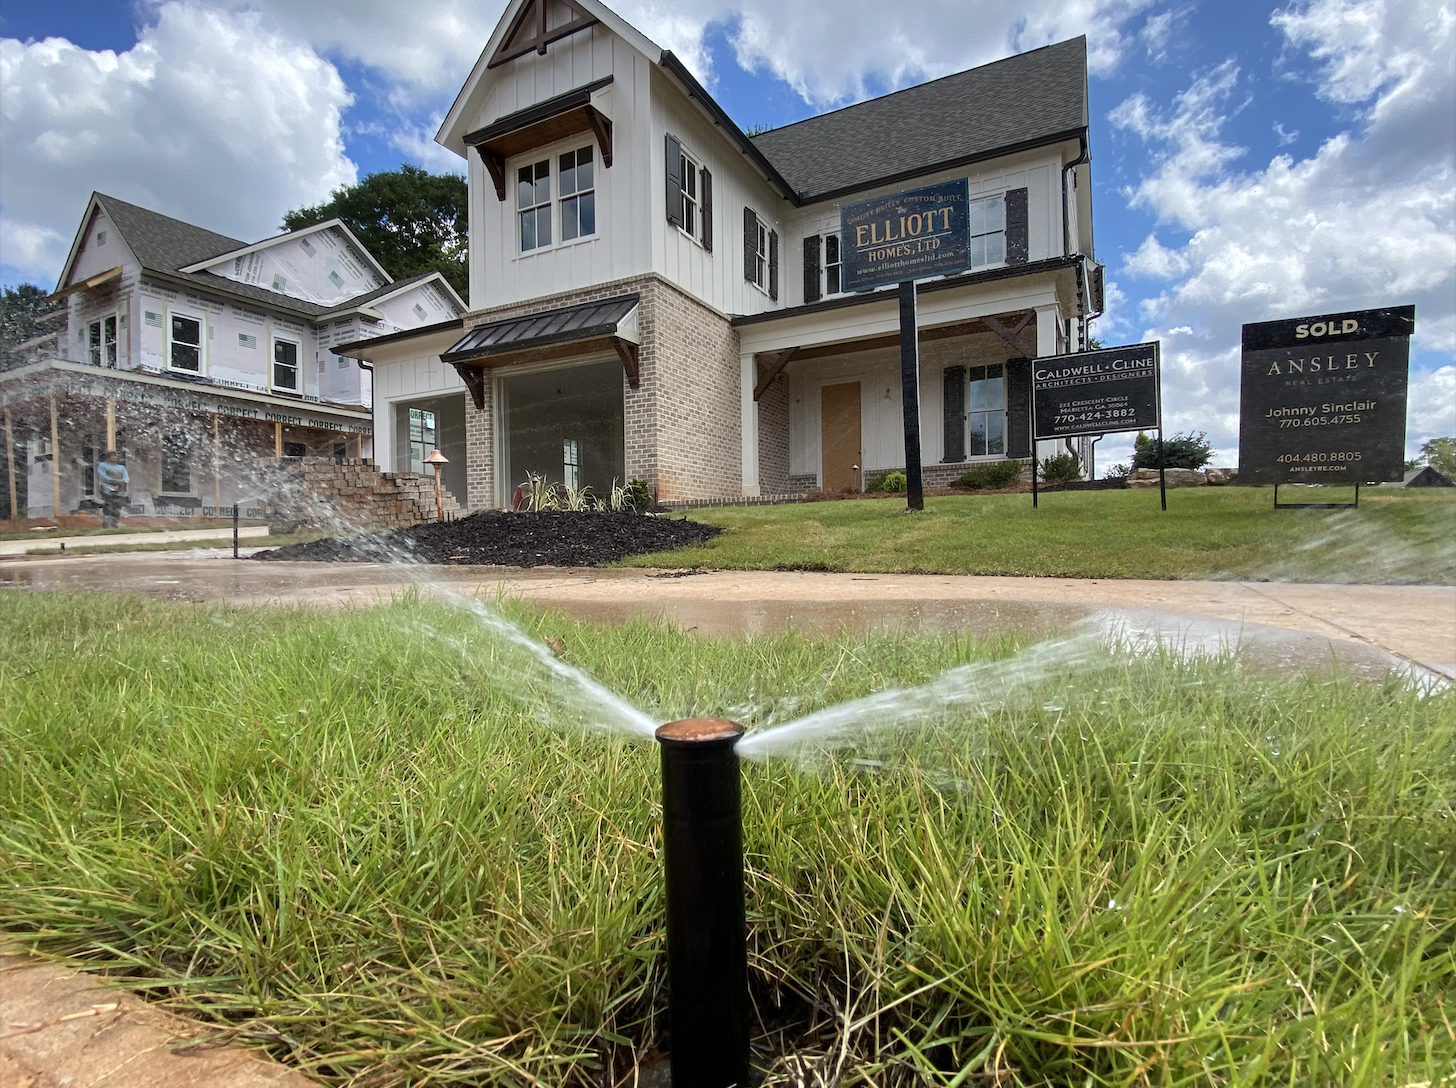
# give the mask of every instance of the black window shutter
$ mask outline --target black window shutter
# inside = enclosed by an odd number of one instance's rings
[[[711,252],[713,248],[713,202],[712,175],[708,169],[702,168],[700,172],[700,188],[702,231],[702,243],[705,250]]]
[[[1032,456],[1031,437],[1031,362],[1024,358],[1009,359],[1006,364],[1007,444],[1007,456],[1014,458],[1026,458]]]
[[[803,272],[804,300],[806,304],[818,301],[821,297],[820,284],[820,261],[821,239],[818,235],[805,236],[803,248]]]
[[[757,282],[755,276],[757,252],[757,230],[758,222],[756,214],[751,208],[744,207],[744,233],[743,238],[744,260],[744,279],[749,282]]]
[[[666,137],[666,213],[669,224],[679,227],[683,226],[683,180],[681,174],[681,150],[680,141],[669,133]]]
[[[1005,195],[1006,207],[1006,263],[1010,265],[1027,264],[1029,254],[1028,192],[1026,188],[1008,190]]]
[[[944,388],[943,405],[943,429],[944,437],[942,462],[956,462],[965,460],[965,412],[966,368],[962,366],[944,368],[943,375]]]
[[[779,241],[777,231],[770,230],[768,236],[769,249],[768,258],[768,289],[771,300],[777,301],[779,296],[778,292],[779,272]]]

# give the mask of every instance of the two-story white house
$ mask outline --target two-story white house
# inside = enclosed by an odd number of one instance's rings
[[[0,401],[8,433],[9,480],[25,482],[11,507],[19,516],[60,517],[97,506],[94,465],[109,448],[125,452],[131,479],[131,512],[138,514],[212,514],[249,495],[249,471],[258,457],[362,457],[370,454],[372,392],[366,371],[329,350],[333,345],[456,319],[467,307],[438,271],[397,283],[339,219],[249,244],[99,193],[91,194],[54,295],[66,308],[49,342],[30,345],[31,364],[0,373]],[[25,464],[15,464],[18,444]]]
[[[841,276],[840,207],[846,203],[945,180],[968,179],[971,269],[919,284],[922,451],[927,485],[946,484],[978,461],[1031,457],[1029,358],[1085,347],[1088,320],[1100,312],[1101,268],[1093,261],[1085,40],[1073,39],[750,137],[740,129],[671,52],[662,50],[598,0],[512,0],[440,129],[437,140],[469,162],[471,309],[459,319],[333,349],[374,366],[377,457],[403,467],[444,412],[463,419],[463,438],[444,452],[467,460],[470,507],[505,507],[528,473],[604,491],[614,479],[644,478],[664,502],[860,488],[876,473],[904,465],[896,291],[845,293]]]

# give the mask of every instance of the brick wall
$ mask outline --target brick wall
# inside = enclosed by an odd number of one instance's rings
[[[790,383],[786,374],[781,373],[763,394],[757,404],[759,431],[759,486],[761,495],[779,495],[793,493],[796,489],[790,482]],[[771,367],[769,363],[759,361],[756,366],[757,380],[761,382]],[[803,491],[816,487],[818,482],[811,482]]]
[[[323,458],[281,459],[265,458],[258,461],[267,500],[262,511],[273,532],[319,531],[340,532],[405,527],[437,519],[433,478],[413,473],[382,473],[371,460],[356,458],[339,461]],[[442,492],[443,506],[447,517],[461,513],[457,500],[447,489]]]
[[[654,273],[471,313],[466,318],[467,329],[501,319],[634,293],[639,294],[639,388],[632,389],[623,377],[626,475],[646,480],[660,501],[737,497],[742,493],[741,411],[738,336],[726,317]],[[467,406],[467,459],[471,508],[495,506],[494,411],[488,383],[485,410]]]

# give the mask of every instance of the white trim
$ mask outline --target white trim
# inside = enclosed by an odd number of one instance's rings
[[[162,317],[163,322],[162,331],[163,361],[164,371],[191,374],[205,377],[209,375],[209,330],[207,313],[175,305],[163,298]],[[175,367],[172,362],[173,339],[172,334],[172,316],[175,315],[199,322],[198,369],[194,370],[184,367]]]
[[[271,395],[288,395],[300,397],[304,394],[304,380],[303,345],[302,338],[294,335],[281,335],[270,327],[268,354],[266,358],[267,374],[266,388]],[[275,385],[276,346],[279,342],[293,344],[296,350],[295,365],[296,386],[292,389]]]
[[[578,133],[513,157],[506,163],[507,188],[511,195],[511,237],[515,252],[508,259],[514,261],[601,240],[601,208],[606,172],[601,163],[600,151],[591,135]],[[592,233],[567,240],[562,239],[560,207],[563,199],[559,185],[560,169],[559,156],[566,152],[580,150],[584,145],[592,150],[593,182],[592,187],[597,223]],[[523,210],[519,206],[519,170],[528,165],[533,166],[543,161],[547,161],[549,191],[547,205],[532,205],[536,209],[549,206],[553,238],[550,243],[538,245],[528,250],[521,249],[520,218]]]

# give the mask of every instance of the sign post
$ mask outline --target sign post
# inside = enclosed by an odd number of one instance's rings
[[[920,434],[916,280],[964,271],[970,267],[968,181],[964,178],[843,206],[841,214],[841,249],[845,290],[868,291],[898,283],[902,380],[902,403],[907,483],[907,509],[923,510],[923,479]]]
[[[1040,357],[1032,360],[1032,394],[1033,442],[1132,431],[1157,430],[1161,507],[1167,510],[1161,414],[1160,341],[1139,344],[1064,355]],[[1033,505],[1037,505],[1037,479],[1035,449],[1033,444]]]
[[[1302,507],[1324,508],[1358,506],[1359,484],[1400,479],[1403,475],[1410,336],[1414,332],[1415,306],[1401,306],[1243,325],[1241,376],[1239,482],[1275,485],[1275,509]],[[1354,484],[1355,503],[1279,503],[1279,484]]]

